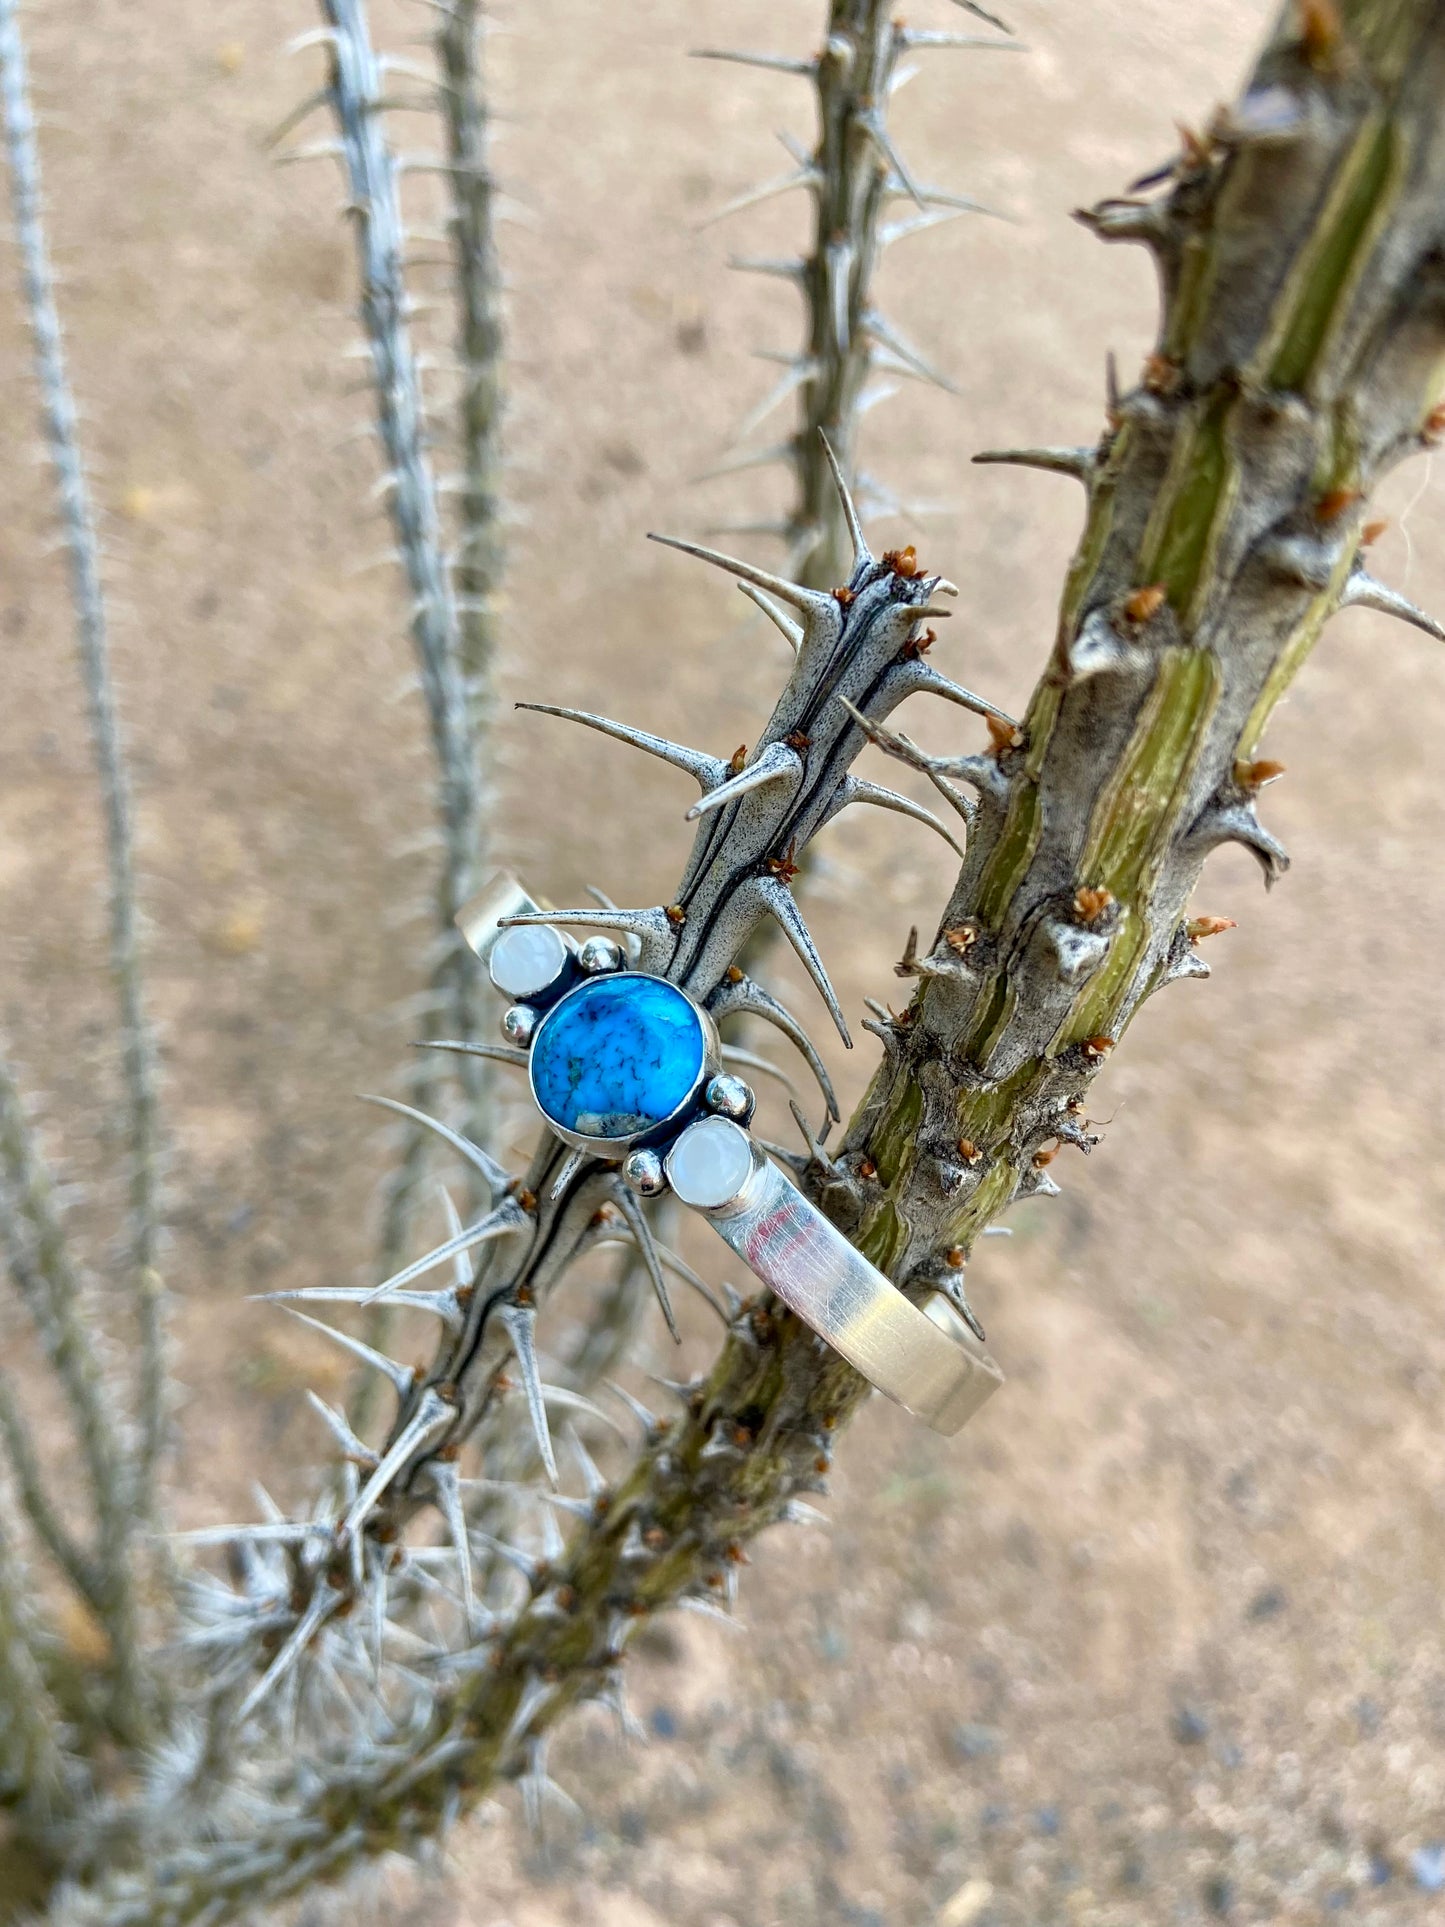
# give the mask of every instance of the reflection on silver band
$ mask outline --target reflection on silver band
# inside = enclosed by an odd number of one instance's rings
[[[750,1154],[748,1175],[733,1196],[719,1204],[699,1207],[708,1221],[757,1277],[876,1387],[942,1434],[956,1433],[1003,1382],[999,1368],[943,1299],[936,1295],[925,1311],[914,1305],[825,1218],[735,1125]],[[717,1133],[723,1121],[715,1118],[705,1127]]]

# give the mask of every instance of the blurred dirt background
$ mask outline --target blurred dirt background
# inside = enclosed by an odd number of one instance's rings
[[[941,1442],[878,1403],[845,1443],[824,1532],[775,1534],[745,1576],[739,1634],[681,1615],[647,1640],[633,1682],[652,1745],[623,1751],[600,1722],[572,1729],[553,1766],[584,1812],[531,1841],[511,1801],[465,1831],[446,1874],[373,1881],[362,1913],[434,1927],[1020,1927],[1445,1920],[1445,1500],[1441,1125],[1445,654],[1413,631],[1359,614],[1335,621],[1267,746],[1290,766],[1267,811],[1296,865],[1269,902],[1245,859],[1212,865],[1198,907],[1240,922],[1208,949],[1215,976],[1153,1002],[1099,1087],[1107,1141],[976,1261],[974,1292],[1010,1386],[959,1441]],[[138,789],[153,1001],[162,1019],[174,1157],[176,1336],[185,1391],[174,1487],[184,1524],[252,1514],[251,1478],[301,1497],[318,1449],[300,1387],[338,1383],[333,1361],[247,1294],[368,1272],[384,1143],[352,1095],[395,1079],[423,942],[428,774],[396,580],[366,563],[386,546],[350,312],[352,261],[329,166],[275,168],[262,139],[312,83],[283,45],[314,22],[302,0],[215,9],[169,0],[38,0],[29,15],[65,313],[110,553],[118,667]],[[494,46],[503,174],[525,209],[509,228],[514,533],[505,691],[599,707],[725,752],[751,735],[783,673],[778,646],[722,580],[641,539],[758,512],[768,489],[750,476],[689,488],[771,376],[749,353],[796,339],[790,292],[725,270],[728,251],[775,252],[801,218],[784,204],[699,232],[706,211],[783,165],[776,128],[811,134],[800,82],[683,59],[691,44],[812,49],[819,0],[509,4]],[[1095,244],[1066,215],[1151,167],[1236,81],[1263,21],[1258,1],[1010,5],[1026,54],[935,54],[897,104],[895,129],[919,171],[1005,210],[907,242],[887,268],[888,307],[960,383],[958,400],[915,388],[869,419],[866,466],[942,511],[905,535],[965,587],[941,666],[1018,706],[1042,661],[1080,502],[1065,481],[968,467],[975,448],[1096,436],[1109,348],[1130,368],[1149,346],[1154,304],[1147,262]],[[111,1097],[96,818],[12,280],[0,305],[0,1020],[44,1106],[47,1145],[104,1200]],[[498,830],[510,860],[558,902],[594,880],[623,901],[661,901],[687,850],[682,785],[613,744],[505,712],[496,752]],[[898,991],[890,968],[913,921],[930,928],[947,891],[947,850],[886,817],[832,831],[811,912],[847,1007]],[[1391,486],[1377,572],[1445,609],[1441,480],[1416,463]],[[975,727],[955,712],[907,718],[931,747],[973,745]],[[424,7],[379,5],[377,32],[395,46],[427,31]],[[966,24],[943,0],[917,0],[915,25]],[[675,1369],[649,1319],[638,1369]],[[838,1069],[857,1095],[873,1045]]]

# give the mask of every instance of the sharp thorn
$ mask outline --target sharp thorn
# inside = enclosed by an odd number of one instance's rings
[[[840,501],[854,552],[854,566],[856,570],[873,560],[860,519],[835,452],[825,432],[820,428],[819,435]]]
[[[610,1391],[627,1407],[642,1429],[644,1438],[650,1438],[655,1430],[657,1422],[656,1417],[644,1403],[620,1384],[609,1379],[604,1381]]]
[[[722,569],[740,580],[776,597],[806,616],[819,614],[837,607],[830,597],[777,576],[752,564],[684,540],[649,532],[649,539]]]
[[[803,359],[792,364],[774,386],[743,420],[735,431],[734,441],[743,441],[756,430],[771,413],[801,387],[815,380],[820,372],[820,364],[809,359]]]
[[[399,1396],[405,1397],[411,1391],[414,1381],[413,1372],[351,1334],[330,1325],[284,1303],[280,1308],[289,1315],[324,1335],[350,1352],[363,1363],[383,1374],[391,1383]]]
[[[936,815],[909,797],[856,777],[849,777],[844,792],[844,803],[865,803],[891,810],[935,829],[961,858],[966,855],[965,848]]]
[[[414,1413],[385,1451],[345,1515],[338,1529],[338,1538],[344,1542],[362,1525],[376,1503],[417,1452],[423,1449],[453,1422],[456,1411],[429,1386],[422,1394]]]
[[[913,687],[910,693],[926,693],[939,696],[979,715],[992,718],[1016,730],[1019,726],[1017,721],[997,706],[940,674],[925,663],[910,664],[910,673]],[[935,616],[947,612],[931,611]]]
[[[864,317],[863,327],[873,340],[893,357],[902,371],[936,384],[953,395],[959,392],[956,384],[934,367],[875,310],[869,310]]]
[[[786,885],[779,878],[763,877],[756,882],[763,901],[807,970],[829,1010],[845,1046],[852,1049],[852,1041],[835,992],[803,917]]]
[[[518,708],[579,723],[646,752],[692,775],[705,790],[727,775],[727,765],[706,754],[589,712],[543,703],[521,702]]]
[[[264,1673],[243,1700],[235,1715],[235,1724],[240,1726],[253,1716],[263,1702],[293,1668],[316,1633],[341,1603],[342,1594],[323,1580],[318,1583],[310,1601],[290,1634]]]
[[[681,1338],[664,1277],[658,1249],[642,1205],[626,1184],[618,1180],[611,1188],[611,1196],[632,1231],[669,1331],[675,1343],[681,1343]]]
[[[575,1428],[568,1426],[567,1431],[568,1443],[581,1474],[588,1498],[593,1504],[607,1489],[607,1482]],[[614,1386],[614,1391],[620,1389]]]
[[[568,1388],[544,1383],[542,1387],[543,1400],[548,1407],[574,1412],[592,1418],[605,1425],[620,1436],[626,1437],[621,1427],[608,1413],[582,1394]]]
[[[945,49],[985,50],[1022,53],[1028,49],[1015,39],[1001,40],[989,37],[937,31],[906,28],[897,36],[901,46],[908,50]]]
[[[490,1154],[439,1120],[399,1101],[382,1096],[361,1094],[361,1101],[375,1105],[407,1118],[436,1134],[449,1144],[486,1179],[494,1194],[508,1189],[511,1183],[510,1174]]]
[[[549,1195],[553,1202],[564,1194],[577,1174],[588,1162],[587,1154],[574,1148],[563,1161],[557,1175],[550,1188]]]
[[[1097,464],[1096,450],[1092,447],[1043,446],[1034,448],[1018,448],[982,451],[970,458],[977,465],[1014,465],[1068,476],[1087,484]]]
[[[507,1304],[500,1310],[501,1321],[511,1341],[518,1373],[522,1381],[537,1450],[549,1482],[554,1489],[559,1483],[558,1471],[551,1438],[535,1342],[536,1312],[531,1308]]]
[[[996,28],[1003,33],[1011,35],[1012,31],[1002,19],[986,9],[975,0],[953,0],[955,4],[974,17]]]
[[[855,123],[868,135],[896,178],[921,211],[926,211],[926,203],[922,191],[914,179],[895,144],[878,109],[874,108],[855,116]]]
[[[471,1546],[462,1498],[459,1473],[455,1464],[442,1461],[432,1461],[428,1469],[456,1556],[464,1617],[469,1637],[474,1635],[477,1622],[477,1606],[473,1579]]]
[[[357,1435],[344,1416],[324,1401],[312,1389],[306,1388],[305,1396],[313,1409],[332,1433],[343,1453],[361,1465],[368,1466],[375,1465],[378,1454]]]
[[[811,77],[817,70],[817,61],[764,52],[704,48],[689,50],[689,57],[738,64],[805,77]]]
[[[755,789],[784,781],[798,782],[802,777],[802,764],[799,755],[784,742],[774,742],[766,748],[758,759],[710,791],[686,812],[686,820],[695,820]]]
[[[390,1303],[404,1308],[432,1313],[453,1329],[459,1328],[461,1320],[456,1292],[448,1287],[444,1290],[415,1292],[399,1290],[391,1294]],[[327,1303],[369,1305],[375,1294],[366,1288],[313,1286],[255,1295],[263,1302],[282,1302],[293,1300]]]
[[[752,979],[745,977],[738,984],[724,983],[709,1002],[710,1012],[719,1020],[731,1014],[744,1014],[756,1016],[774,1025],[798,1048],[819,1084],[828,1114],[836,1122],[841,1116],[831,1081],[821,1058],[799,1021],[777,1000]]]
[[[370,1290],[360,1302],[369,1304],[400,1291],[412,1280],[445,1261],[493,1239],[509,1235],[524,1228],[528,1221],[520,1206],[509,1198],[487,1216],[421,1257],[381,1284]]]
[[[516,1067],[524,1067],[528,1062],[528,1052],[513,1046],[457,1040],[428,1039],[414,1044],[413,1049],[434,1050],[476,1057]]]
[[[797,1095],[797,1088],[792,1078],[779,1066],[765,1056],[738,1045],[723,1044],[720,1049],[724,1063],[751,1069],[778,1082],[791,1094]]]
[[[1357,568],[1347,579],[1340,597],[1339,607],[1360,607],[1403,620],[1435,639],[1445,642],[1445,627],[1398,592],[1379,582],[1362,569]]]
[[[800,650],[804,637],[804,631],[780,611],[763,593],[747,582],[739,582],[735,585],[770,620],[783,636],[796,656]]]
[[[823,178],[811,163],[793,169],[737,196],[698,224],[698,230],[703,231],[738,213],[799,188],[817,189]]]

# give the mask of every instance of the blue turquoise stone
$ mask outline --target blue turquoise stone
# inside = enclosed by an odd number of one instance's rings
[[[531,1048],[531,1078],[538,1106],[551,1123],[581,1135],[619,1139],[636,1136],[664,1122],[687,1100],[697,1083],[705,1061],[705,1040],[699,1015],[689,999],[666,980],[624,972],[584,982],[557,1005],[538,1027]]]

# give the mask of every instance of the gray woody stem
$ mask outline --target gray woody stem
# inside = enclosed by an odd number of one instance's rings
[[[494,411],[484,419],[488,396],[494,404],[496,375],[480,335],[464,344],[466,359],[491,366],[491,388],[478,368],[465,370],[463,552],[456,582],[446,553],[403,268],[405,237],[398,188],[398,166],[385,137],[384,69],[373,48],[363,0],[322,0],[330,32],[330,104],[340,135],[361,276],[361,317],[372,361],[378,431],[387,464],[388,503],[410,596],[412,633],[436,763],[443,850],[436,905],[436,1014],[423,1025],[422,1036],[434,1035],[437,1023],[458,1035],[476,1034],[484,1014],[475,962],[454,926],[455,914],[477,888],[485,857],[485,808],[478,763],[479,731],[488,707],[490,620],[487,608],[497,557],[488,544],[492,496],[480,492],[494,471]],[[465,3],[445,7],[437,44],[444,75],[442,98],[450,132],[458,276],[466,310],[483,313],[496,264],[490,251],[473,10]],[[385,1199],[382,1252],[388,1270],[401,1250],[424,1159],[425,1137],[410,1129]],[[460,1059],[456,1072],[468,1127],[480,1130],[486,1081],[481,1059]],[[425,1107],[438,1082],[424,1060],[413,1074],[412,1093]]]
[[[54,472],[75,618],[75,634],[103,808],[108,872],[111,970],[120,1007],[121,1048],[128,1114],[126,1142],[129,1165],[129,1242],[140,1332],[140,1449],[134,1469],[135,1508],[142,1519],[153,1515],[155,1470],[164,1437],[166,1377],[162,1288],[156,1269],[158,1228],[158,1127],[154,1049],[141,991],[129,786],[110,676],[106,618],[94,518],[80,450],[43,223],[39,158],[15,0],[0,0],[0,84],[14,223],[48,451]]]

